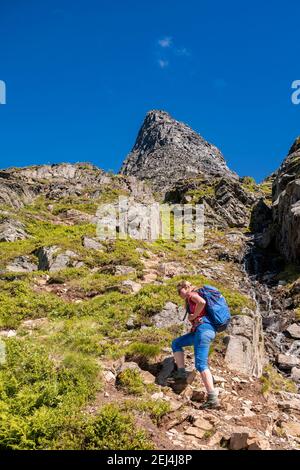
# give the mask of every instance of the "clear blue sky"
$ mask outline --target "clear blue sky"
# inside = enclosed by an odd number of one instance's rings
[[[230,167],[241,175],[252,175],[259,181],[278,167],[296,136],[300,134],[300,107],[291,103],[291,82],[300,78],[299,0],[281,1],[265,1],[149,0],[0,0],[0,80],[5,80],[7,87],[7,105],[0,105],[0,167],[62,162],[90,161],[105,169],[117,171],[133,144],[138,130],[146,112],[155,108],[166,110],[177,119],[185,122],[221,149]]]

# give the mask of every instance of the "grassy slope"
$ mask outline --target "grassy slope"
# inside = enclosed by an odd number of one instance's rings
[[[16,256],[25,254],[34,257],[34,251],[41,246],[57,245],[63,249],[73,249],[85,264],[83,268],[70,268],[51,275],[48,284],[62,285],[74,295],[80,293],[82,298],[65,298],[39,288],[40,282],[46,277],[44,272],[35,272],[30,274],[2,275],[0,282],[0,329],[16,329],[17,337],[6,339],[7,361],[0,369],[0,449],[89,449],[98,448],[141,449],[154,447],[144,431],[136,428],[130,409],[149,415],[156,424],[168,409],[166,403],[151,400],[150,395],[156,387],[144,387],[142,379],[135,374],[126,373],[120,386],[126,393],[140,396],[140,402],[104,406],[96,415],[82,412],[101,387],[102,378],[101,366],[105,361],[125,355],[129,358],[139,355],[148,359],[159,356],[162,347],[168,346],[177,329],[159,330],[152,328],[130,332],[126,329],[126,322],[133,313],[141,323],[147,324],[151,316],[162,309],[167,301],[180,302],[175,289],[178,277],[158,285],[146,285],[136,294],[122,294],[119,289],[120,283],[127,277],[117,277],[100,270],[104,267],[119,263],[136,267],[136,275],[130,277],[138,280],[144,266],[137,248],[146,248],[149,253],[165,253],[165,261],[176,260],[188,265],[192,262],[193,254],[185,251],[182,243],[158,241],[152,244],[132,240],[109,243],[103,253],[85,249],[81,241],[83,235],[93,236],[95,228],[88,224],[69,226],[58,222],[58,215],[64,207],[82,209],[87,202],[86,213],[96,210],[86,201],[67,202],[55,204],[52,213],[46,210],[45,201],[40,200],[33,206],[24,208],[17,216],[26,223],[30,238],[24,241],[0,244],[1,267]],[[230,288],[225,280],[217,284],[226,296],[234,314],[240,313],[242,308],[251,305],[251,299]],[[30,330],[26,327],[25,320],[45,318],[37,328]],[[212,281],[202,276],[183,276],[197,284]],[[99,269],[91,272],[91,267]]]

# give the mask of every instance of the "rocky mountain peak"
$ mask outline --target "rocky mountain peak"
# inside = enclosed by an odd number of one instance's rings
[[[152,110],[147,113],[132,150],[124,162],[120,172],[127,175],[134,175],[141,179],[149,180],[157,190],[164,191],[172,186],[174,182],[183,179],[196,177],[200,174],[206,177],[225,176],[237,179],[237,175],[228,168],[222,154],[218,148],[211,144],[185,124],[174,119],[166,112],[161,110]]]

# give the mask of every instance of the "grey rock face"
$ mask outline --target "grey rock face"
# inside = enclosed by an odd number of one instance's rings
[[[85,248],[89,249],[98,250],[102,250],[103,248],[103,246],[97,239],[84,236],[82,240],[82,244]]]
[[[45,165],[20,168],[12,168],[0,171],[0,204],[4,204],[16,208],[20,208],[25,204],[32,203],[36,197],[43,196],[50,200],[58,200],[65,197],[85,195],[88,194],[91,199],[97,199],[108,186],[115,189],[120,190],[125,194],[132,195],[137,201],[146,202],[152,201],[153,197],[151,189],[143,182],[138,180],[133,176],[128,177],[119,175],[119,176],[110,175],[95,166],[88,163],[79,163],[75,164],[63,164]]]
[[[204,203],[205,226],[210,227],[228,228],[229,227],[243,227],[248,225],[252,207],[257,199],[253,194],[245,190],[239,181],[229,177],[216,177],[212,178],[199,178],[186,180],[175,183],[171,189],[166,192],[165,198],[167,202],[180,204],[194,202],[199,204]],[[190,193],[194,195],[192,199]]]
[[[67,267],[74,266],[79,266],[77,259],[77,254],[70,250],[64,252],[60,252],[59,247],[55,246],[45,247],[40,248],[37,252],[39,263],[38,269],[40,270],[53,272]]]
[[[238,177],[228,169],[223,156],[217,148],[206,141],[198,134],[186,125],[173,119],[169,114],[163,111],[154,110],[147,113],[146,117],[137,137],[134,147],[124,162],[121,169],[121,173],[127,175],[134,175],[140,179],[150,181],[156,189],[160,191],[170,187],[175,182],[183,178],[189,178],[197,176],[200,173],[211,176],[222,176],[227,175],[232,178]]]
[[[129,294],[133,293],[134,294],[138,292],[142,287],[142,285],[138,283],[131,280],[126,280],[121,282],[121,290],[123,293],[127,293]]]
[[[17,240],[27,239],[27,234],[26,234],[24,225],[20,222],[14,219],[9,218],[4,216],[4,217],[0,218],[0,242],[6,241],[7,242],[13,242]]]
[[[136,273],[136,269],[130,266],[120,265],[116,265],[114,268],[114,274],[119,276],[132,274],[135,275]]]
[[[289,261],[299,261],[300,257],[300,137],[295,142],[286,158],[280,167],[276,175],[273,185],[273,219],[276,236],[276,243],[279,250]]]
[[[6,270],[10,272],[29,272],[36,271],[37,269],[37,264],[36,264],[32,262],[30,257],[26,256],[22,256],[15,258],[8,266],[7,264]]]
[[[174,325],[179,325],[183,326],[186,333],[191,327],[191,325],[186,318],[184,323],[183,320],[185,313],[185,308],[179,307],[175,304],[171,302],[167,302],[164,307],[163,310],[152,317],[152,321],[154,326],[158,328],[167,328]]]
[[[231,322],[227,348],[225,356],[225,361],[230,369],[249,375],[261,376],[264,362],[264,350],[263,333],[261,319],[258,315],[254,315],[251,317],[244,315],[239,316],[234,316]]]

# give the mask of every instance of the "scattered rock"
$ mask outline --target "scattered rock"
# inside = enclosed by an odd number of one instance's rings
[[[115,265],[117,266],[114,266],[114,274],[118,276],[133,274],[135,275],[136,273],[136,269],[130,266],[119,265]]]
[[[213,425],[208,421],[205,419],[201,417],[198,417],[193,424],[193,426],[194,426],[201,429],[205,431],[209,431],[213,429]]]
[[[230,450],[240,450],[247,449],[248,445],[249,432],[233,432],[230,438],[229,447]]]
[[[120,289],[122,293],[129,294],[133,293],[134,294],[138,292],[142,287],[142,285],[138,283],[131,280],[125,280],[121,282],[121,286]]]
[[[37,319],[32,319],[26,320],[22,322],[22,327],[26,329],[31,330],[37,329],[48,324],[49,321],[48,318],[39,318]]]
[[[286,329],[287,332],[290,336],[291,337],[295,339],[300,339],[300,325],[299,325],[295,323],[291,325]]]
[[[294,367],[300,365],[300,359],[296,358],[298,357],[288,355],[286,354],[279,354],[277,357],[277,363],[280,368],[284,370],[290,370]]]
[[[112,371],[108,370],[107,370],[103,372],[103,377],[105,381],[109,383],[111,382],[115,382],[116,378],[116,377],[113,373]]]
[[[126,370],[128,369],[132,370],[136,370],[140,372],[142,371],[136,362],[125,362],[121,364],[120,365],[117,370],[117,374],[119,375],[120,374]]]
[[[126,324],[126,328],[129,330],[133,330],[135,327],[135,318],[136,317],[132,316],[127,320]]]
[[[292,380],[296,382],[300,382],[300,368],[294,367],[293,367],[291,371],[291,376]]]
[[[36,253],[38,257],[39,262],[38,269],[44,271],[48,271],[52,272],[60,270],[69,267],[78,265],[77,257],[76,253],[70,250],[66,250],[65,252],[60,252],[60,248],[57,246],[51,246],[49,247],[43,247],[39,249]]]
[[[300,423],[298,422],[288,421],[290,422],[283,422],[281,425],[282,430],[286,433],[284,434],[294,437],[300,437]]]
[[[0,336],[7,338],[15,337],[17,334],[16,330],[15,330],[9,329],[11,330],[0,330]]]
[[[10,272],[32,272],[37,270],[38,268],[37,264],[36,264],[32,262],[30,257],[28,256],[19,256],[12,261],[6,266],[6,270]]]
[[[5,216],[0,216],[0,242],[14,242],[14,241],[26,239],[28,236],[25,230],[25,226],[19,221]]]
[[[186,269],[181,263],[177,262],[169,262],[167,263],[162,263],[158,265],[158,269],[163,276],[172,278],[172,277],[187,273]]]
[[[300,399],[296,396],[290,396],[293,394],[290,394],[289,398],[280,402],[278,402],[278,406],[285,411],[296,411],[300,412]]]
[[[66,219],[75,223],[75,224],[86,223],[96,223],[97,221],[96,217],[87,213],[85,213],[75,209],[68,209],[60,213],[60,217],[64,219]]]
[[[193,436],[199,439],[202,439],[204,436],[206,432],[206,431],[197,427],[191,426],[185,430],[185,434]]]
[[[140,374],[145,385],[146,384],[154,384],[156,379],[154,375],[147,371],[142,370],[141,369]]]
[[[82,240],[82,244],[85,248],[90,249],[99,250],[103,250],[104,248],[104,247],[96,238],[92,238],[84,236]]]
[[[252,438],[250,437],[247,442],[248,446],[248,450],[270,450],[270,445],[268,441],[269,440],[267,440],[257,436]]]

